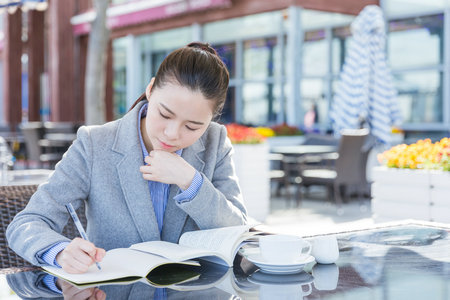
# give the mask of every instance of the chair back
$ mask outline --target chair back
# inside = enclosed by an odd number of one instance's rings
[[[363,167],[365,171],[365,166],[363,166],[367,161],[367,156],[364,164],[364,157],[362,149],[369,132],[365,127],[364,129],[348,130],[342,130],[338,150],[339,156],[335,165],[337,177],[336,178],[336,183],[341,184],[357,184],[361,183],[362,169]]]
[[[43,153],[39,145],[39,140],[43,138],[44,132],[44,128],[42,122],[26,122],[28,123],[23,123],[19,125],[21,131],[24,138],[27,154],[27,158],[33,161],[40,162],[40,155]]]
[[[305,134],[305,139],[302,144],[303,145],[326,145],[337,146],[339,143],[339,139],[338,139],[331,135],[327,135],[315,133],[311,133],[306,135]]]
[[[16,186],[0,186],[0,268],[22,267],[26,266],[30,266],[32,265],[16,254],[8,247],[8,243],[6,239],[5,232],[7,227],[17,213],[24,209],[31,197],[37,189],[38,185],[20,185]],[[79,234],[73,222],[69,221],[65,227],[62,234],[71,239],[80,235]],[[87,224],[83,206],[78,209],[78,214],[84,226]]]

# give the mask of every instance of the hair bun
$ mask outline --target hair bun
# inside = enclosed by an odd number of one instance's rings
[[[214,48],[211,47],[209,43],[194,42],[187,44],[187,47],[199,49],[210,53],[216,55],[217,55],[217,53]]]

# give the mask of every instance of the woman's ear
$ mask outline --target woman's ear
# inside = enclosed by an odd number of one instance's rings
[[[153,77],[150,82],[147,86],[146,91],[146,97],[148,101],[150,98],[151,90],[152,90],[155,79],[155,77]]]

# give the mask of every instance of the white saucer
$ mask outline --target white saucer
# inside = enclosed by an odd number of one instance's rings
[[[316,261],[313,256],[309,255],[305,257],[299,257],[295,262],[279,264],[281,263],[272,263],[265,261],[259,253],[255,253],[247,256],[247,259],[258,267],[259,267],[262,272],[270,274],[293,274],[298,273],[303,270],[306,264]]]
[[[308,284],[314,282],[314,277],[308,273],[303,271],[298,273],[292,274],[268,274],[261,271],[263,270],[258,270],[247,278],[249,282],[261,285],[283,285],[304,284]]]

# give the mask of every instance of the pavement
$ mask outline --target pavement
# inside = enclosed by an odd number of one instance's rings
[[[340,209],[337,208],[336,204],[327,198],[326,190],[322,187],[318,187],[305,194],[298,207],[295,200],[290,200],[283,197],[272,197],[270,201],[271,202],[270,213],[264,223],[270,230],[270,231],[303,236],[309,236],[318,234],[333,233],[366,228],[370,228],[375,224],[372,218],[370,199],[350,199],[344,203]]]

